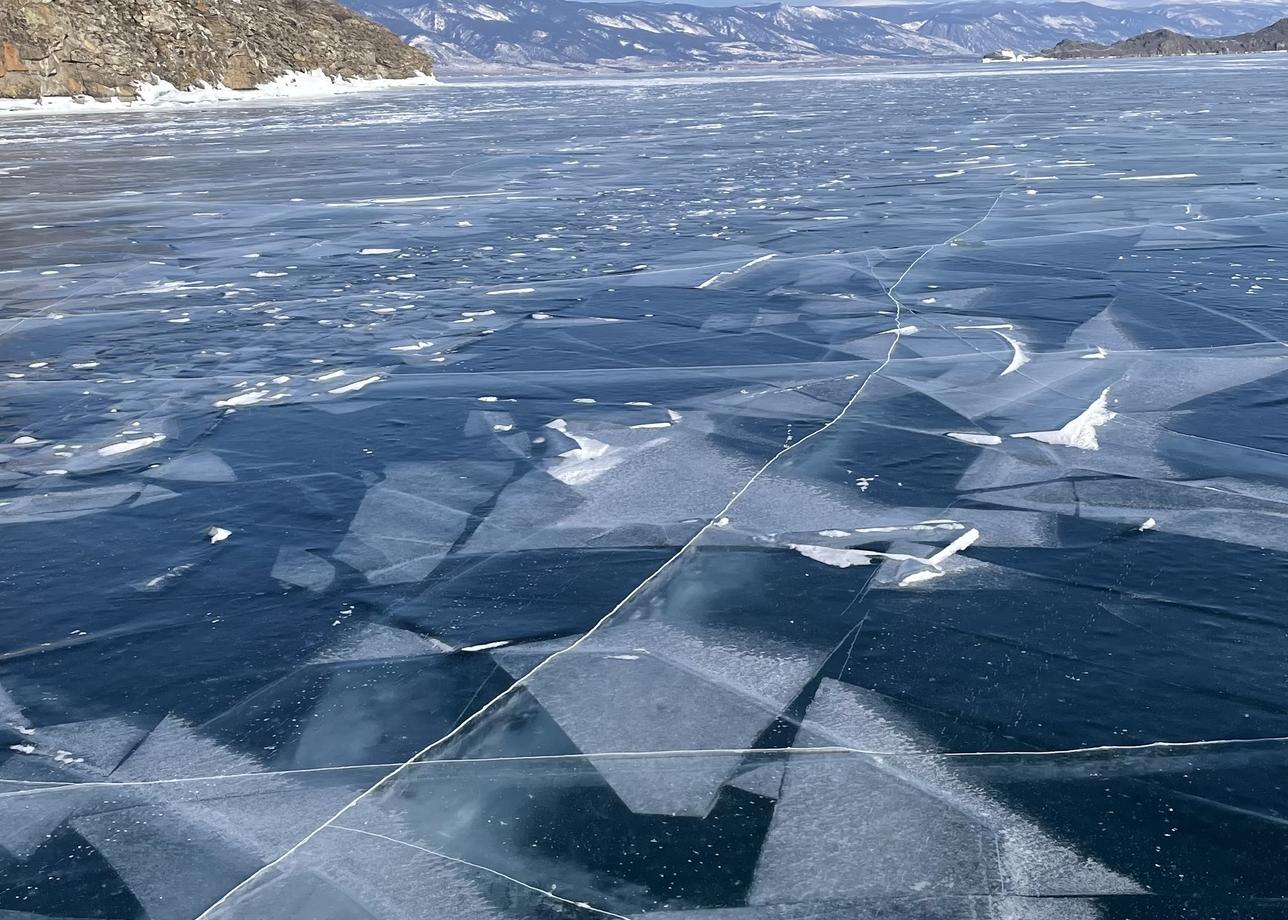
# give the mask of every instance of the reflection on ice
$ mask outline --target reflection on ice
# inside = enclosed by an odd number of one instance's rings
[[[1282,414],[1288,367],[1279,101],[1246,87],[1276,63],[1192,59],[1095,68],[956,70],[931,80],[879,74],[461,86],[312,105],[9,122],[0,213],[8,233],[0,325],[0,523],[6,539],[0,643],[0,914],[43,917],[776,920],[1257,917],[1281,914],[1288,638],[1276,599],[1288,592],[1288,496]],[[1123,107],[1145,95],[1157,109],[1123,119]]]

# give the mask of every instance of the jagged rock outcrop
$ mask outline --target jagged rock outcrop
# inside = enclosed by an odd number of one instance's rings
[[[430,72],[430,57],[404,44],[390,31],[331,0],[0,0],[0,99],[87,94],[96,97],[134,97],[136,83],[162,79],[184,89],[203,83],[247,90],[288,72],[321,70],[331,76],[401,78]]]
[[[1185,35],[1165,28],[1146,33],[1108,45],[1068,40],[1062,41],[1052,48],[1039,52],[1043,57],[1062,58],[1146,57],[1170,55],[1252,53],[1288,50],[1288,17],[1258,31],[1227,37],[1207,38]]]

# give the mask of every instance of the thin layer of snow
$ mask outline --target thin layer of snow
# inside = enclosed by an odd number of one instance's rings
[[[137,97],[131,100],[116,98],[101,101],[85,96],[63,96],[28,99],[0,100],[0,115],[100,114],[107,112],[260,101],[267,100],[321,98],[352,93],[439,85],[437,79],[431,75],[419,75],[404,79],[350,79],[329,76],[320,70],[284,74],[251,90],[234,90],[221,85],[207,85],[185,90],[159,79],[135,84]]]

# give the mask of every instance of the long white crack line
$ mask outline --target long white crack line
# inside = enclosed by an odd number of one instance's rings
[[[967,227],[948,238],[925,249],[910,263],[885,293],[895,305],[894,329],[887,354],[879,366],[865,377],[851,397],[834,417],[799,440],[786,445],[776,453],[737,490],[722,509],[718,512],[656,570],[641,582],[576,641],[549,656],[445,735],[426,746],[386,776],[354,798],[336,813],[276,858],[266,864],[225,894],[194,919],[205,920],[242,890],[292,856],[315,837],[379,788],[395,778],[430,751],[455,737],[477,722],[497,704],[507,699],[556,659],[578,648],[674,564],[729,512],[737,501],[781,458],[836,425],[859,399],[869,382],[890,363],[903,335],[901,324],[903,305],[894,292],[918,264],[931,253],[958,240],[978,227],[989,218],[1004,195],[1004,191],[998,193],[984,215]]]
[[[461,765],[681,757],[772,755],[802,756],[835,754],[904,759],[961,760],[1002,758],[1033,759],[1103,753],[1126,754],[1158,750],[1186,750],[1288,742],[1288,735],[1240,738],[1184,740],[1158,740],[1133,744],[1109,744],[1063,749],[975,751],[920,751],[868,749],[837,745],[767,748],[719,748],[524,755],[432,760],[409,764],[408,769],[443,768]],[[65,782],[0,779],[0,784],[22,785],[26,788],[0,794],[0,799],[76,789],[149,787],[253,778],[273,779],[312,774],[398,768],[404,764],[391,762],[272,771],[245,772],[142,780],[69,781]]]
[[[332,824],[330,829],[347,831],[376,838],[423,852],[427,854],[492,874],[553,900],[617,920],[631,920],[631,918],[595,907],[587,903],[574,901],[557,895],[550,891],[529,884],[493,868],[448,855],[417,844],[374,832],[339,824]]]

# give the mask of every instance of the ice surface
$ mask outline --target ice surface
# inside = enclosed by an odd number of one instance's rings
[[[231,482],[236,480],[236,474],[231,466],[218,455],[208,451],[197,451],[158,465],[143,472],[144,477],[167,480],[176,480],[200,482]]]
[[[926,892],[941,895],[1019,894],[1028,897],[1141,894],[1140,886],[1049,838],[1043,831],[956,777],[944,764],[926,756],[890,760],[877,756],[866,762],[854,759],[797,758],[789,762],[780,799],[761,856],[751,894],[752,903],[793,902],[809,897],[845,898]],[[825,746],[828,742],[885,754],[927,754],[927,747],[900,725],[899,716],[876,693],[824,679],[806,712],[798,747]]]
[[[307,550],[295,547],[282,546],[271,571],[272,577],[286,583],[318,592],[326,590],[335,580],[335,567],[325,559]]]
[[[127,483],[119,485],[60,490],[33,494],[20,494],[0,504],[0,523],[17,524],[33,522],[66,520],[107,511],[138,496],[143,486],[137,483]]]
[[[1288,208],[1284,207],[1282,59],[1244,56],[1098,63],[485,83],[212,107],[172,104],[6,116],[0,156],[0,428],[0,911],[48,917],[444,918],[677,917],[736,920],[1273,916],[1284,899],[1284,784],[1288,483],[1283,413],[1288,367]]]
[[[589,753],[665,750],[743,749],[749,747],[815,674],[830,649],[824,646],[774,644],[771,637],[734,629],[692,631],[640,622],[608,628],[560,657],[527,681],[527,690],[581,751]],[[714,758],[679,776],[641,777],[638,765],[628,760],[591,760],[632,812],[704,816],[710,809],[731,765]],[[531,650],[518,645],[493,654],[517,678],[530,671]],[[704,707],[676,706],[676,700],[704,698]]]
[[[470,521],[471,510],[493,494],[511,473],[509,463],[401,463],[389,466],[382,481],[368,491],[334,557],[364,573],[371,584],[393,584],[420,581],[445,557]]]

